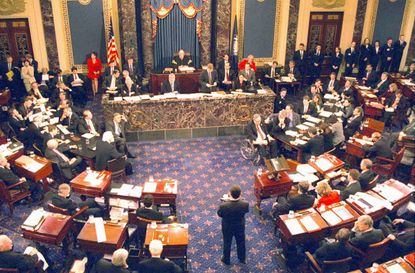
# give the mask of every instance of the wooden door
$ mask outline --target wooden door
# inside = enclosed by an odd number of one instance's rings
[[[327,75],[329,66],[329,56],[335,51],[335,47],[340,45],[340,37],[342,28],[343,16],[343,12],[311,12],[310,17],[307,48],[310,50],[314,50],[316,45],[319,44],[322,46],[322,51],[325,56],[325,61],[322,67],[322,74]]]
[[[5,60],[7,55],[11,55],[16,62],[22,55],[29,54],[33,55],[30,32],[28,23],[28,19],[2,19],[0,22],[0,60]]]

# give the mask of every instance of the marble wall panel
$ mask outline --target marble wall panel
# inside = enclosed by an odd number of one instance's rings
[[[153,42],[151,37],[152,33],[152,28],[150,10],[150,1],[148,0],[138,0],[136,1],[141,1],[141,18],[137,19],[141,19],[142,25],[142,30],[141,28],[142,34],[143,50],[144,60],[144,64],[146,75],[149,75],[153,67]]]
[[[222,0],[217,2],[217,16],[216,20],[217,24],[216,43],[216,51],[217,55],[216,57],[216,61],[219,62],[224,54],[227,53],[229,54],[230,48],[230,37],[231,29],[230,31],[231,23],[231,0]]]
[[[126,57],[132,57],[137,61],[137,46],[136,23],[136,15],[135,8],[136,0],[121,0],[123,1],[118,1],[119,17],[120,34],[120,38],[122,57],[122,63],[125,63]]]
[[[40,0],[42,17],[46,46],[49,65],[49,69],[54,70],[59,68],[59,62],[55,30],[54,21],[53,17],[51,0]],[[41,69],[41,67],[38,68]]]
[[[353,35],[353,40],[357,42],[358,45],[362,40],[362,35],[365,17],[366,9],[368,0],[358,0],[358,4],[357,8],[356,17]]]
[[[202,20],[202,25],[200,43],[200,61],[201,65],[205,65],[209,63],[211,54],[210,50],[211,40],[211,1],[204,1],[203,3]]]
[[[410,65],[411,63],[415,61],[415,25],[414,25],[410,39],[410,42],[407,57],[406,61],[406,65]]]
[[[296,49],[297,32],[299,11],[300,1],[292,0],[290,2],[289,16],[288,23],[287,39],[286,56],[286,63],[287,65],[289,61],[293,59],[293,56]],[[306,41],[301,41],[304,42]]]

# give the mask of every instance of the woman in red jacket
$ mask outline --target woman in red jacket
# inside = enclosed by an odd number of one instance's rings
[[[102,65],[101,61],[98,57],[97,59],[97,53],[93,51],[87,61],[88,71],[88,77],[91,79],[92,83],[92,88],[94,96],[98,91],[98,80],[101,74],[102,69]]]
[[[320,181],[317,185],[315,189],[317,193],[320,197],[317,201],[316,207],[318,208],[322,206],[323,205],[327,206],[340,202],[340,196],[338,191],[332,189],[328,183],[324,181]]]

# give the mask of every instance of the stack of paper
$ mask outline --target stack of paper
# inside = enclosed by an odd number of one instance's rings
[[[157,187],[157,183],[153,182],[146,182],[144,185],[144,187],[143,192],[148,193],[153,193],[155,192]]]
[[[332,209],[336,214],[337,215],[344,221],[348,220],[354,217],[353,216],[344,206],[338,206],[340,207],[335,207]]]
[[[330,112],[326,111],[322,111],[319,115],[323,117],[326,117],[327,118],[331,116],[333,114]]]
[[[324,211],[326,212],[321,213],[322,218],[331,226],[334,226],[342,221],[335,213],[330,210],[328,211]]]
[[[94,218],[95,229],[97,237],[97,241],[98,243],[105,242],[107,239],[104,225],[103,218],[101,217],[97,217],[99,218]]]
[[[301,225],[300,224],[297,219],[286,219],[288,220],[284,220],[284,222],[291,234],[291,235],[295,235],[300,234],[305,232]]]
[[[390,202],[394,203],[395,202],[399,201],[404,195],[402,192],[393,187],[383,184],[382,185],[377,187],[378,190],[381,195]]]
[[[296,137],[300,134],[298,132],[291,130],[287,130],[285,133],[286,135],[294,137]]]
[[[387,272],[392,273],[405,273],[409,272],[407,271],[403,268],[402,267],[399,263],[395,263],[391,265],[390,266],[386,265]]]
[[[318,230],[320,228],[318,224],[315,222],[311,216],[306,216],[301,219],[300,220],[302,224],[308,232],[310,232]]]
[[[301,130],[307,130],[308,128],[309,127],[304,124],[299,124],[301,125],[298,125],[295,127]]]
[[[67,129],[67,127],[66,129],[63,125],[59,124],[57,126],[60,131],[65,135],[71,134],[70,133]]]
[[[24,222],[22,225],[22,228],[34,231],[35,230],[37,230],[43,222],[43,221],[45,218],[45,211],[41,208],[33,211],[32,212]]]
[[[311,116],[307,118],[307,121],[312,122],[317,124],[317,123],[321,122],[321,119],[320,118],[316,118]]]
[[[316,166],[324,172],[330,169],[334,166],[333,163],[332,163],[328,160],[324,158],[318,158],[315,162]]]
[[[317,172],[317,170],[308,164],[299,164],[301,165],[297,165],[296,170],[302,174],[306,176],[309,174],[312,174]]]
[[[26,169],[31,172],[34,173],[35,173],[40,170],[40,169],[44,167],[44,164],[38,162],[34,160],[28,165],[26,165]]]
[[[93,185],[99,185],[103,180],[103,176],[99,178],[98,179],[99,172],[91,172],[93,173],[88,173],[86,177],[85,176],[84,181]]]
[[[281,79],[283,82],[292,82],[292,79],[290,77],[286,76],[282,76]]]

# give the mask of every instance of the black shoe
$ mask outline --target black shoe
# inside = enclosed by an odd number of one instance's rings
[[[246,264],[246,260],[244,259],[245,260],[240,260],[238,261],[242,264]]]
[[[224,257],[221,257],[221,262],[225,264],[226,265],[230,265],[230,261],[225,261]]]

